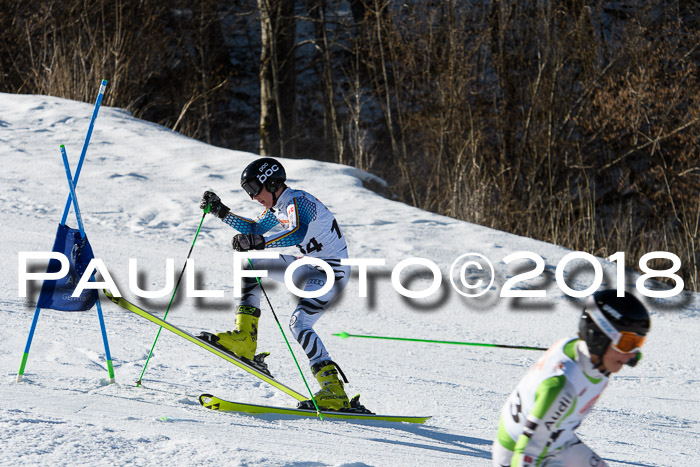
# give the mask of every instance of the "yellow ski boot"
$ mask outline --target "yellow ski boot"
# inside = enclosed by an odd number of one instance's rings
[[[239,306],[236,315],[236,330],[215,334],[218,339],[216,344],[239,357],[249,360],[254,360],[257,343],[257,338],[258,322],[261,312],[259,308],[248,306]]]
[[[339,377],[339,373],[337,365],[329,360],[312,365],[312,371],[321,388],[321,390],[314,394],[314,398],[320,410],[332,410],[337,411],[348,410],[351,406],[342,381]],[[309,400],[299,404],[300,408],[304,404],[304,408],[310,403],[313,410],[313,402]]]

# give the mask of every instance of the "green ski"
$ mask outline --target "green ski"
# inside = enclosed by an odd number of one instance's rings
[[[209,409],[213,410],[231,412],[238,412],[252,414],[268,414],[287,415],[303,417],[317,417],[317,412],[314,410],[260,405],[234,402],[224,400],[209,394],[202,394],[200,397],[200,404]],[[400,416],[358,412],[322,411],[323,418],[333,419],[358,420],[368,420],[388,422],[401,422],[422,424],[432,417],[428,416]]]
[[[212,345],[203,341],[183,330],[147,311],[133,304],[121,297],[115,297],[109,291],[104,290],[104,295],[117,305],[146,319],[193,343],[210,352],[224,359],[255,376],[299,401],[304,401],[308,399],[308,396],[303,395],[279,382],[275,379],[231,354],[223,351]]]

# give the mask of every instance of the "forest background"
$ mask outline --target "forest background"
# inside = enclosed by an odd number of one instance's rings
[[[700,6],[696,1],[492,0],[295,0],[0,0],[0,93],[44,94],[92,103],[101,78],[110,81],[104,103],[213,145],[271,156],[314,159],[350,165],[377,175],[389,183],[371,187],[384,195],[430,211],[605,257],[622,250],[628,266],[638,270],[639,257],[651,251],[668,251],[680,256],[685,289],[699,291],[700,144]],[[655,269],[671,268],[670,260],[654,260]]]

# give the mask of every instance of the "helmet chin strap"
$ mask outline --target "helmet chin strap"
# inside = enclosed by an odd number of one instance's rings
[[[605,367],[604,368],[602,355],[600,356],[596,355],[595,357],[598,359],[598,363],[594,363],[593,366],[594,369],[597,370],[606,376],[610,375],[610,373]]]
[[[605,375],[609,375],[609,371],[604,368],[603,363],[603,355],[592,354],[592,353],[584,341],[581,347],[581,352],[588,357],[591,363],[593,369],[597,370]],[[594,363],[594,359],[598,361]]]
[[[273,208],[276,204],[278,200],[278,196],[277,193],[280,192],[284,191],[285,188],[286,190],[286,185],[283,184],[282,186],[278,188],[275,192],[271,192],[273,199],[272,207],[273,205]]]
[[[599,371],[604,374],[608,375],[610,373],[609,372],[603,365],[602,358],[599,358],[600,361],[597,363],[593,365],[593,368]]]

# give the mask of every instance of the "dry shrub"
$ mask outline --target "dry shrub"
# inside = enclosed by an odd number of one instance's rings
[[[220,31],[218,3],[212,0],[167,2],[152,0],[75,0],[47,1],[28,0],[21,2],[3,2],[3,15],[0,20],[0,91],[52,95],[87,102],[93,101],[101,79],[107,79],[109,83],[104,103],[130,110],[135,116],[160,123],[194,137],[210,142],[221,142],[226,135],[226,125],[219,123],[221,114],[228,113],[228,100],[222,88],[231,72]]]
[[[390,180],[401,198],[425,209],[602,256],[624,250],[628,266],[635,268],[640,257],[650,251],[670,251],[682,258],[681,274],[689,289],[698,290],[698,226],[700,222],[700,174],[698,153],[699,89],[693,44],[700,42],[698,31],[650,4],[635,11],[637,15],[601,19],[604,12],[590,1],[532,3],[505,0],[492,3],[488,12],[476,5],[462,9],[454,2],[415,4],[406,8],[370,0],[359,46],[374,99],[381,105],[385,121],[374,169]]]

